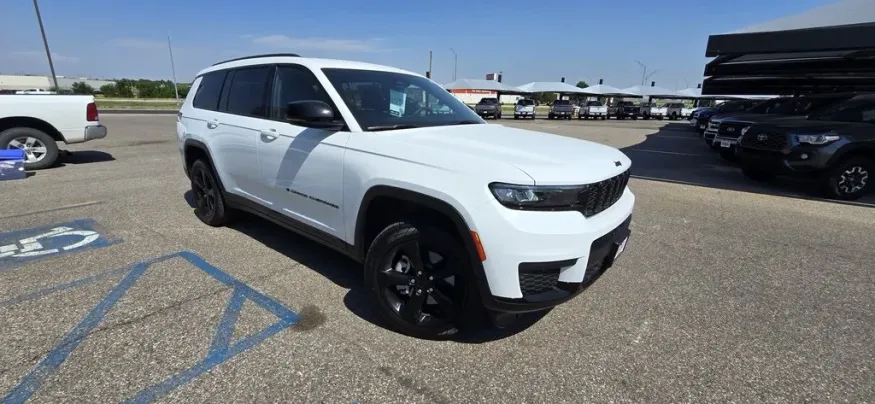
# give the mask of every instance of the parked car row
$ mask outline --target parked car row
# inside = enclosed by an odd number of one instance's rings
[[[743,108],[749,103],[730,101],[716,108],[697,111],[690,119],[690,123],[702,136],[707,144],[724,158],[738,163],[746,177],[758,181],[771,181],[783,176],[814,180],[827,198],[843,200],[857,200],[872,191],[875,178],[875,94],[833,93],[793,97],[778,97]]]
[[[597,119],[607,119],[611,117],[618,119],[667,119],[674,120],[689,117],[693,112],[694,108],[687,108],[683,103],[669,103],[661,105],[650,103],[635,104],[631,101],[618,101],[610,105],[597,101],[585,101],[578,103],[568,100],[556,100],[551,104],[547,114],[548,119]],[[498,99],[494,97],[487,97],[481,99],[473,108],[478,115],[485,119],[501,119],[501,105]],[[536,119],[536,114],[535,110],[538,104],[534,99],[519,99],[514,106],[514,119]]]

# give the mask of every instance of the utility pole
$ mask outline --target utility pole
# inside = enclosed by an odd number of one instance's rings
[[[172,72],[172,76],[175,93],[177,104],[179,104],[179,94],[177,80],[175,72],[175,67],[172,50],[171,36],[168,31],[168,44],[170,60]]]
[[[427,78],[432,78],[432,53],[433,53],[430,49],[429,54],[429,69],[428,67],[429,77]]]
[[[456,81],[457,77],[457,55],[454,49],[453,48],[449,48],[453,54],[454,56],[454,64],[453,77],[453,81]]]
[[[33,0],[33,2],[41,33],[51,72],[53,80],[55,91],[59,91],[60,89],[58,85],[57,77],[55,71],[48,43],[40,13],[37,0]]]

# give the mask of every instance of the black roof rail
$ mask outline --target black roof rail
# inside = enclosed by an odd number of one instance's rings
[[[256,58],[273,57],[300,57],[300,55],[291,53],[277,53],[275,54],[263,54],[255,55],[240,57],[236,58],[215,63],[212,66],[218,65],[235,61],[250,59]]]

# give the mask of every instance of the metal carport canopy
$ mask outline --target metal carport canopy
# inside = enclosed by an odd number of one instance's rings
[[[583,89],[563,82],[533,82],[517,87],[520,91],[530,93],[551,93],[574,94],[591,94],[585,92]]]
[[[656,86],[648,86],[638,85],[620,90],[624,93],[631,94],[638,97],[669,98],[682,98],[684,97],[672,90]]]
[[[710,36],[706,50],[706,57],[714,57],[731,54],[783,53],[816,52],[875,48],[875,0],[845,0],[838,3],[827,5],[799,14],[783,18],[730,33]]]
[[[875,0],[847,0],[731,33],[710,36],[705,56],[717,58],[706,65],[704,75],[710,77],[704,80],[702,93],[708,95],[723,93],[742,94],[796,94],[841,91],[872,91],[875,80]]]
[[[602,84],[599,84],[591,86],[582,89],[584,93],[589,94],[604,96],[615,96],[619,97],[630,96],[636,96],[638,95],[626,93],[619,89],[608,85]]]
[[[447,90],[461,89],[478,90],[494,91],[507,94],[524,94],[527,92],[520,90],[520,89],[494,80],[474,79],[460,79],[443,86]]]

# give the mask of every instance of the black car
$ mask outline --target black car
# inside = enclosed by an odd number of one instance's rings
[[[746,100],[733,100],[727,101],[713,108],[702,108],[698,109],[691,115],[690,124],[697,130],[700,135],[704,134],[709,121],[712,116],[718,113],[723,113],[742,112],[763,102],[763,100]]]
[[[630,101],[617,101],[614,105],[610,105],[608,109],[608,117],[613,116],[617,119],[620,120],[628,118],[637,119],[640,113],[640,107],[634,103]]]
[[[781,175],[795,176],[818,180],[827,197],[854,201],[872,190],[875,179],[875,95],[859,95],[811,114],[806,118],[796,118],[766,123],[756,123],[750,126],[740,138],[738,148],[738,157],[745,175],[754,180],[769,180]]]
[[[777,122],[795,117],[802,117],[833,105],[847,100],[857,95],[852,93],[833,93],[831,94],[818,94],[799,97],[782,97],[770,100],[737,114],[720,114],[712,116],[704,136],[708,144],[714,149],[719,151],[722,157],[728,160],[734,160],[735,154],[735,144],[746,128],[754,123],[762,123]]]
[[[501,118],[501,105],[498,98],[491,97],[487,97],[482,99],[475,105],[474,109],[477,114],[485,119],[491,117],[497,119]]]

